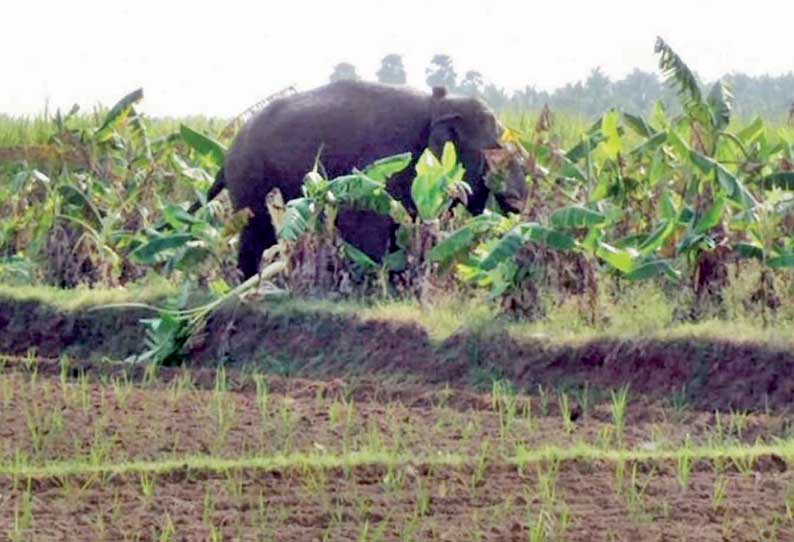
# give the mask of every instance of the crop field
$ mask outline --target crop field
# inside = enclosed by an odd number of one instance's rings
[[[0,116],[0,541],[267,541],[344,540],[373,541],[794,540],[794,431],[794,128],[784,119],[734,118],[731,88],[720,82],[702,89],[689,66],[661,39],[657,45],[660,69],[680,97],[672,107],[659,103],[647,118],[614,108],[593,120],[542,111],[499,113],[504,147],[521,158],[528,194],[519,213],[503,213],[492,196],[483,213],[473,216],[461,205],[469,191],[455,145],[447,144],[439,157],[427,150],[415,167],[410,210],[385,190],[389,178],[409,167],[410,155],[385,156],[362,170],[329,179],[318,166],[306,174],[302,196],[286,202],[276,190],[265,197],[279,241],[263,255],[260,275],[243,281],[236,269],[239,234],[250,217],[246,210],[234,211],[226,193],[207,203],[206,195],[238,130],[254,111],[233,119],[149,119],[141,90],[130,92],[109,109],[47,113],[33,120]],[[334,219],[345,209],[362,209],[388,217],[396,226],[395,243],[378,262],[341,238]],[[493,162],[484,183],[495,195],[509,176],[504,163]]]
[[[593,540],[682,539],[715,540],[785,540],[792,535],[794,480],[785,468],[794,451],[786,418],[772,414],[693,412],[679,405],[652,404],[620,388],[605,398],[586,390],[577,393],[542,390],[534,397],[518,395],[504,382],[495,382],[490,394],[369,381],[287,379],[251,372],[171,370],[135,372],[119,365],[83,372],[63,361],[47,363],[33,358],[7,358],[0,382],[3,448],[0,452],[0,486],[3,497],[0,525],[11,540],[61,540],[64,532],[81,533],[78,539],[201,540]]]

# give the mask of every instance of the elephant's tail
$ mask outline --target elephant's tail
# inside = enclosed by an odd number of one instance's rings
[[[206,197],[206,202],[208,203],[214,199],[226,186],[224,169],[222,166],[216,176],[213,184],[208,191]],[[202,201],[198,200],[191,205],[191,206],[188,210],[189,213],[194,213],[203,206]]]

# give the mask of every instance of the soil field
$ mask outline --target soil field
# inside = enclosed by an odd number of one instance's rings
[[[192,369],[130,370],[128,365],[84,364],[5,356],[0,379],[0,534],[10,540],[789,540],[794,534],[794,477],[788,467],[794,455],[789,418],[783,414],[702,412],[683,402],[649,400],[630,392],[604,395],[585,388],[569,392],[542,389],[530,398],[497,383],[488,395],[460,388],[388,382],[362,378],[315,380],[267,376],[249,371]]]
[[[302,307],[299,299],[284,306],[274,305],[267,310],[242,303],[219,309],[189,342],[185,363],[194,367],[214,367],[219,363],[238,368],[250,366],[271,374],[327,378],[355,375],[424,382],[430,384],[487,389],[493,379],[509,380],[516,389],[534,394],[539,386],[550,388],[591,386],[605,392],[625,385],[648,398],[665,399],[678,395],[691,405],[708,410],[737,411],[788,411],[794,403],[794,345],[790,336],[766,341],[731,340],[700,335],[697,330],[678,336],[599,337],[571,342],[515,337],[502,327],[484,332],[461,330],[440,341],[433,341],[424,327],[411,322],[365,318],[354,312],[325,312]],[[0,298],[0,353],[23,355],[33,352],[42,357],[57,358],[65,354],[80,362],[127,358],[143,352],[145,336],[140,320],[154,313],[141,309],[85,307],[67,311],[36,299]]]

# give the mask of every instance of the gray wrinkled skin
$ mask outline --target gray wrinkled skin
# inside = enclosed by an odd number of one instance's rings
[[[302,180],[318,158],[328,178],[350,173],[353,168],[362,168],[380,158],[405,152],[412,152],[414,161],[406,170],[390,179],[386,189],[410,211],[415,212],[410,195],[415,162],[427,146],[439,157],[445,141],[453,141],[466,171],[466,179],[473,191],[467,202],[468,209],[474,214],[482,212],[489,194],[483,179],[487,166],[483,150],[500,148],[501,128],[492,112],[481,102],[471,98],[447,96],[444,89],[435,88],[432,96],[405,88],[364,82],[340,81],[309,91],[278,99],[270,104],[243,127],[229,152],[225,164],[225,182],[236,210],[248,208],[254,213],[241,235],[239,266],[246,279],[256,273],[263,251],[277,241],[265,204],[266,194],[275,187],[280,188],[285,201],[300,197]],[[371,212],[342,211],[337,219],[337,227],[343,238],[379,261],[388,249],[396,226],[390,219]],[[519,174],[499,200],[503,207],[515,211],[526,194],[524,176]]]

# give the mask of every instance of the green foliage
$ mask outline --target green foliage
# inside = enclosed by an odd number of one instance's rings
[[[597,303],[598,279],[608,276],[621,281],[674,281],[693,292],[696,304],[707,294],[717,298],[729,275],[708,271],[737,259],[756,259],[764,274],[762,289],[764,303],[773,308],[775,280],[794,266],[794,144],[760,117],[744,125],[735,118],[732,88],[723,80],[703,92],[691,67],[661,38],[656,45],[660,68],[680,97],[680,107],[670,111],[660,102],[647,118],[612,109],[594,121],[558,124],[548,109],[537,116],[505,116],[505,142],[518,147],[527,171],[530,197],[521,215],[502,216],[491,202],[486,213],[470,217],[463,206],[471,192],[453,144],[445,144],[440,157],[426,149],[418,158],[407,153],[385,157],[362,169],[327,180],[318,167],[306,174],[301,197],[285,203],[276,225],[284,257],[306,238],[332,240],[333,255],[343,257],[358,276],[376,277],[388,296],[412,278],[468,291],[482,289],[508,307],[518,295],[528,303],[540,304],[540,294],[588,296]],[[25,163],[9,168],[0,185],[0,276],[4,280],[73,286],[79,283],[121,285],[148,272],[218,284],[233,284],[234,238],[246,221],[246,214],[232,215],[217,199],[193,216],[185,211],[185,203],[206,191],[227,150],[211,131],[177,124],[166,136],[152,139],[148,120],[137,111],[143,92],[129,93],[90,125],[73,113],[58,117],[56,167]],[[335,220],[344,209],[369,210],[392,219],[399,225],[394,250],[378,263],[357,248],[337,241]],[[153,342],[167,352],[179,345],[180,327],[166,318],[150,328]],[[391,178],[413,174],[409,202],[398,201],[387,189]],[[318,254],[323,252],[309,242],[302,249]],[[416,158],[415,171],[406,170]]]
[[[685,105],[696,105],[702,103],[702,95],[699,83],[694,73],[683,60],[672,49],[661,37],[658,36],[655,47],[655,52],[660,55],[659,65],[660,69],[668,82],[676,86],[677,90]]]
[[[78,123],[72,112],[64,117],[59,116],[52,150],[56,166],[39,169],[22,163],[9,169],[10,182],[0,182],[0,196],[9,206],[0,219],[0,252],[12,255],[17,269],[20,259],[35,264],[38,271],[30,280],[66,286],[88,283],[121,284],[144,273],[145,267],[169,274],[176,271],[195,276],[224,272],[234,256],[227,246],[241,224],[233,217],[225,219],[217,206],[189,216],[182,205],[167,200],[190,200],[207,189],[211,175],[206,169],[222,166],[224,147],[212,138],[183,125],[179,132],[153,141],[149,136],[148,120],[135,109],[144,96],[140,88],[124,97],[102,117],[97,118],[98,127]],[[189,156],[192,148],[195,160]]]
[[[457,161],[457,157],[454,146],[450,141],[444,145],[441,161],[428,148],[420,157],[416,166],[416,176],[411,187],[411,194],[419,215],[422,220],[428,221],[438,219],[451,203],[451,195],[456,192],[461,194],[471,190],[462,179],[465,172],[462,166]]]
[[[211,160],[213,166],[219,168],[223,165],[227,148],[211,137],[203,134],[183,124],[180,127],[180,135],[184,142],[199,154],[206,157]]]

